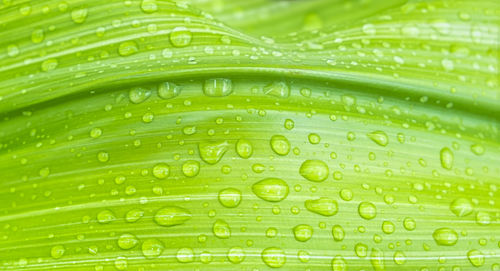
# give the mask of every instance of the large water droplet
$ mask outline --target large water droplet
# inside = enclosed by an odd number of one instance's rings
[[[53,246],[51,250],[50,251],[50,256],[55,259],[58,259],[62,257],[66,251],[67,250],[63,247],[65,246],[58,245],[57,246]]]
[[[161,255],[164,249],[164,246],[162,242],[156,239],[148,239],[143,242],[141,249],[143,254],[146,258],[155,258]]]
[[[484,154],[485,150],[483,146],[480,144],[472,144],[470,147],[471,150],[474,154],[479,155],[480,155]]]
[[[109,210],[102,210],[97,214],[97,218],[98,222],[102,224],[106,224],[111,222],[116,219],[114,213]]]
[[[416,227],[416,222],[413,218],[407,217],[406,217],[403,222],[403,225],[406,230],[411,231],[415,229]]]
[[[194,177],[198,175],[200,170],[200,164],[198,161],[192,160],[187,160],[182,166],[182,170],[183,174],[187,177]]]
[[[345,232],[341,225],[334,225],[332,228],[332,235],[335,241],[339,242],[340,241],[344,240],[345,234]]]
[[[232,93],[233,89],[232,85],[232,81],[230,79],[222,78],[211,78],[213,79],[208,79],[204,82],[203,89],[204,94],[211,97],[221,97],[226,96]]]
[[[189,31],[186,27],[180,26],[174,28],[170,34],[170,41],[174,47],[183,47],[188,46],[191,42],[192,38],[192,34],[190,30]]]
[[[360,216],[364,219],[369,220],[375,218],[377,214],[376,206],[373,203],[369,202],[361,202],[358,207],[358,212]]]
[[[401,265],[405,263],[406,261],[406,255],[401,251],[396,251],[394,254],[393,258],[394,262],[398,265]]]
[[[382,224],[382,231],[386,234],[392,234],[395,230],[395,226],[392,222],[388,221],[384,221]]]
[[[194,261],[194,253],[193,249],[189,248],[181,248],[177,251],[176,258],[180,263],[189,263]]]
[[[484,211],[478,211],[476,215],[476,223],[483,226],[488,225],[491,223],[491,217],[489,213]]]
[[[264,200],[272,202],[278,202],[284,200],[287,196],[289,192],[289,187],[287,183],[281,179],[275,178],[266,178],[252,185],[252,190],[255,195]]]
[[[262,259],[265,264],[270,267],[274,268],[278,268],[283,266],[286,262],[286,256],[283,250],[279,248],[275,247],[271,247],[264,249],[261,254]]]
[[[173,226],[182,224],[191,219],[191,213],[186,209],[179,207],[174,206],[170,206],[161,209],[156,213],[154,219],[157,224],[163,226]]]
[[[447,228],[439,228],[434,231],[433,236],[434,239],[437,244],[443,246],[452,246],[456,244],[458,240],[458,235],[453,229]]]
[[[84,8],[82,9],[76,9],[72,10],[71,15],[72,20],[76,23],[80,24],[84,22],[85,22],[86,19],[88,14],[88,10]]]
[[[222,190],[221,190],[218,195],[218,199],[221,204],[222,205],[229,208],[233,208],[238,206],[240,204],[242,195],[241,196],[241,192],[237,189],[233,188],[227,188]]]
[[[293,230],[294,236],[297,241],[303,242],[307,241],[312,238],[313,232],[313,228],[309,225],[305,224],[301,224],[294,227]]]
[[[337,201],[326,197],[321,197],[321,198],[313,200],[307,200],[305,201],[305,205],[306,209],[314,213],[319,214],[325,216],[331,216],[335,215],[338,211],[338,206]]]
[[[34,30],[31,35],[31,39],[33,43],[41,43],[44,39],[45,38],[43,29],[39,28],[38,28]]]
[[[230,237],[231,235],[231,231],[228,223],[223,220],[219,219],[213,224],[213,234],[217,237],[222,239],[226,239]]]
[[[445,147],[441,149],[440,154],[440,159],[442,167],[449,170],[451,169],[453,165],[454,157],[453,152],[447,147]]]
[[[181,87],[174,83],[168,82],[163,82],[158,84],[157,88],[158,94],[159,97],[163,99],[170,99],[175,97],[179,95],[181,90]]]
[[[381,146],[386,146],[388,143],[389,142],[387,134],[384,132],[379,130],[367,134],[367,135],[372,141]]]
[[[456,198],[450,205],[450,209],[456,216],[461,217],[469,215],[473,211],[473,207],[471,202],[468,199],[464,198]]]
[[[279,135],[275,135],[273,136],[272,137],[270,143],[272,150],[277,154],[283,156],[288,154],[290,150],[291,147],[289,142],[287,138],[285,136]]]
[[[329,174],[329,170],[328,167],[326,163],[320,160],[305,160],[307,161],[303,162],[299,170],[300,175],[301,175],[305,178],[310,181],[316,182],[320,182],[325,181]]]
[[[133,223],[137,221],[144,215],[144,211],[139,209],[133,209],[129,211],[128,211],[125,216],[125,221],[130,222],[128,223]]]
[[[483,266],[485,261],[484,256],[480,251],[473,249],[474,250],[470,250],[467,254],[468,259],[473,266],[478,267]]]
[[[159,179],[164,179],[168,177],[170,173],[170,167],[168,164],[164,163],[159,163],[155,165],[152,170],[153,176]]]
[[[367,256],[368,254],[368,246],[362,243],[357,243],[354,248],[355,252],[358,257],[363,258]]]
[[[229,249],[227,256],[229,261],[235,264],[241,263],[245,258],[245,255],[244,250],[240,247],[233,247]]]

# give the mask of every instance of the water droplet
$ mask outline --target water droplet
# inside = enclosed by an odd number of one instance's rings
[[[381,146],[385,146],[384,147],[388,144],[388,137],[386,133],[382,131],[378,130],[367,134],[367,135],[372,141]]]
[[[490,214],[488,212],[480,211],[476,213],[476,223],[480,225],[488,225],[490,224],[492,219],[491,218]]]
[[[349,201],[353,199],[353,194],[352,190],[348,189],[342,189],[340,192],[340,197],[345,201]]]
[[[95,138],[97,138],[101,136],[102,134],[102,129],[96,127],[96,128],[91,129],[90,134],[89,132],[90,136],[90,137]]]
[[[345,233],[343,227],[339,225],[334,225],[332,228],[332,235],[334,239],[334,240],[338,242],[343,240],[345,236]]]
[[[239,139],[237,143],[236,144],[236,151],[239,156],[245,159],[249,158],[253,153],[253,147],[249,140],[243,139]]]
[[[227,151],[229,146],[228,142],[226,141],[218,141],[214,142],[213,141],[209,142],[200,142],[198,146],[199,151],[201,159],[207,163],[212,165],[215,164],[220,161],[220,160]]]
[[[406,230],[411,231],[415,229],[416,227],[416,223],[414,219],[407,217],[406,217],[403,222],[403,225]]]
[[[98,161],[102,162],[106,162],[109,161],[109,154],[106,152],[102,151],[98,153],[97,156]]]
[[[290,150],[291,147],[289,142],[287,138],[281,135],[273,135],[270,142],[272,150],[277,154],[283,156],[288,154]]]
[[[307,161],[303,162],[299,170],[300,175],[307,179],[307,180],[315,182],[320,182],[325,181],[329,174],[329,170],[328,167],[326,163],[320,160],[305,160]]]
[[[181,248],[177,251],[176,258],[180,263],[189,263],[194,261],[194,251],[190,248]]]
[[[305,205],[306,209],[314,213],[319,214],[325,216],[331,216],[335,215],[338,211],[338,206],[337,201],[334,200],[326,197],[321,197],[321,198],[314,200],[307,200],[305,201]]]
[[[128,211],[125,216],[125,220],[130,223],[133,223],[137,221],[144,215],[144,211],[143,211],[139,209],[133,209],[129,211]]]
[[[473,211],[473,207],[471,202],[467,199],[463,198],[456,198],[450,205],[450,209],[456,216],[461,217],[469,215]]]
[[[480,144],[474,144],[470,146],[471,151],[475,154],[477,155],[481,155],[484,154],[485,150],[483,146]]]
[[[271,247],[264,249],[261,254],[262,259],[265,264],[270,267],[274,268],[278,268],[283,266],[286,262],[286,256],[283,250],[279,248],[275,247]]]
[[[440,157],[441,165],[444,169],[448,169],[449,171],[451,169],[453,165],[454,157],[453,152],[447,147],[445,147],[441,149],[440,153]]]
[[[441,64],[445,71],[450,71],[454,70],[454,62],[452,60],[445,58],[446,59],[442,59]]]
[[[213,234],[217,237],[222,239],[226,239],[230,237],[231,235],[231,231],[228,223],[223,220],[219,219],[215,221],[215,222],[213,225]]]
[[[357,243],[354,248],[355,252],[358,257],[363,258],[367,256],[368,254],[368,246],[362,243]]]
[[[140,87],[132,87],[129,91],[129,98],[132,103],[137,104],[141,103],[148,99],[151,95],[152,91],[150,88]]]
[[[187,46],[191,43],[192,37],[192,33],[185,27],[179,26],[174,28],[170,34],[170,41],[174,47],[183,47]]]
[[[126,258],[122,257],[118,257],[114,262],[115,268],[118,270],[126,270],[128,266],[128,263]]]
[[[286,82],[280,81],[275,81],[263,87],[264,94],[280,98],[288,98],[290,94],[290,87]]]
[[[118,53],[122,56],[128,56],[136,53],[139,51],[137,43],[134,41],[126,41],[122,43],[121,43],[118,48]]]
[[[360,216],[364,219],[369,220],[375,218],[377,214],[376,206],[373,203],[369,202],[361,202],[358,207],[358,212]]]
[[[295,124],[293,120],[289,119],[286,119],[284,125],[285,128],[289,130],[292,130],[293,129]]]
[[[137,245],[139,241],[138,240],[134,235],[130,234],[123,234],[119,237],[118,242],[118,246],[123,249],[127,250],[132,248],[136,246]]]
[[[278,202],[284,200],[287,196],[289,192],[289,187],[287,183],[281,179],[275,178],[266,178],[252,185],[252,189],[253,193],[258,197],[264,200],[272,202]]]
[[[394,259],[394,261],[397,265],[401,265],[405,263],[406,261],[406,255],[401,251],[396,251],[394,254],[393,261]]]
[[[369,35],[375,35],[376,33],[376,29],[374,25],[372,24],[365,24],[364,26],[363,24],[362,30],[364,34]]]
[[[39,172],[39,176],[42,177],[48,177],[46,176],[50,175],[50,168],[48,167],[44,167],[40,169]]]
[[[233,247],[229,249],[227,256],[229,261],[235,264],[241,263],[245,258],[245,255],[244,250],[240,247]]]
[[[168,82],[163,82],[158,84],[157,88],[158,94],[159,97],[163,99],[170,99],[175,97],[179,95],[181,90],[181,87],[174,83]]]
[[[200,164],[198,161],[192,160],[187,160],[182,166],[182,170],[183,174],[187,177],[194,177],[198,175],[200,170]]]
[[[159,163],[155,165],[152,170],[153,176],[159,179],[164,179],[168,177],[170,173],[170,167],[168,164],[164,163]]]
[[[387,234],[392,234],[395,230],[395,226],[392,222],[388,221],[383,221],[382,226],[382,231]]]
[[[321,140],[321,139],[319,135],[315,133],[312,133],[308,135],[308,139],[311,144],[319,144]]]
[[[212,262],[213,258],[211,254],[208,252],[205,251],[200,254],[200,261],[205,264],[207,264],[211,262]]]
[[[420,32],[417,26],[416,26],[412,24],[406,24],[406,25],[402,27],[401,32],[403,35],[416,37],[418,36]]]
[[[240,191],[238,189],[232,188],[228,188],[221,190],[218,195],[218,199],[221,204],[222,205],[229,208],[233,208],[238,206],[240,204],[242,195]]]
[[[232,82],[230,79],[222,78],[213,78],[205,81],[203,87],[203,91],[206,96],[215,97],[221,97],[226,96],[231,94],[233,90],[232,86]]]
[[[158,8],[157,4],[155,0],[142,0],[141,5],[141,10],[146,13],[152,13],[158,10]]]
[[[61,258],[64,254],[65,253],[65,249],[64,246],[60,245],[57,245],[51,248],[51,254],[52,258],[57,259]]]
[[[370,256],[371,259],[370,259],[372,266],[373,267],[375,271],[381,271],[385,270],[384,258],[384,254],[381,250],[373,247]]]
[[[55,69],[58,65],[58,63],[57,59],[48,59],[44,61],[43,61],[41,65],[41,70],[45,72],[51,71]]]
[[[303,242],[307,241],[312,238],[313,232],[313,228],[309,225],[305,224],[301,224],[294,227],[293,230],[294,236],[297,241]]]
[[[155,258],[162,254],[163,250],[164,250],[164,246],[162,242],[156,239],[147,239],[142,243],[142,247],[141,247],[143,255],[147,258],[152,259],[150,258]]]
[[[31,35],[31,39],[33,43],[41,43],[44,39],[45,38],[43,29],[39,28],[38,28],[34,30]]]
[[[447,228],[439,228],[434,231],[433,235],[434,241],[435,239],[436,244],[443,246],[452,246],[456,244],[458,240],[458,235],[453,229]]]
[[[310,255],[307,251],[301,250],[299,250],[297,254],[299,260],[303,263],[305,263],[309,261],[310,259]]]
[[[180,207],[174,206],[170,206],[161,209],[156,212],[154,219],[157,224],[163,226],[171,226],[180,225],[191,219],[191,213],[186,209]]]
[[[114,213],[109,210],[102,210],[104,211],[100,211],[97,215],[97,219],[99,223],[103,224],[107,224],[111,222],[116,219]]]
[[[467,254],[468,259],[473,266],[478,267],[483,266],[485,261],[484,256],[480,251],[473,249],[474,250],[470,250]]]
[[[347,264],[345,260],[339,255],[335,256],[331,263],[333,271],[347,271]]]
[[[86,19],[88,14],[88,10],[86,9],[73,9],[71,13],[71,17],[74,22],[80,24],[84,22],[85,22]]]
[[[16,45],[12,44],[7,46],[7,50],[8,56],[13,57],[17,56],[19,53],[19,49]]]

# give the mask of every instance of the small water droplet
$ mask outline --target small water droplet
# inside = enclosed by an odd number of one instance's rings
[[[44,61],[43,61],[41,65],[41,70],[45,72],[48,72],[54,70],[58,65],[58,60],[56,59],[48,59]]]
[[[243,248],[239,247],[233,247],[229,249],[227,256],[229,261],[235,264],[241,263],[245,258],[245,254]]]
[[[346,261],[341,257],[343,256],[338,255],[336,256],[335,256],[331,263],[332,267],[332,271],[347,271],[347,265]]]
[[[97,127],[92,129],[91,128],[90,134],[89,132],[91,138],[97,138],[101,136],[102,134],[102,129],[101,129]]]
[[[137,104],[141,103],[148,99],[151,95],[152,91],[150,88],[142,87],[132,87],[129,91],[129,98],[132,103]]]
[[[447,147],[445,147],[441,149],[440,153],[440,157],[441,165],[444,169],[448,169],[449,170],[452,168],[454,160],[454,156],[452,151]]]
[[[186,27],[180,26],[174,28],[170,34],[170,41],[174,47],[184,47],[188,46],[191,42],[192,38],[192,34],[190,30],[189,31]]]
[[[476,215],[476,223],[483,226],[488,225],[490,224],[492,219],[489,213],[484,211],[478,211]]]
[[[281,179],[275,178],[266,178],[252,185],[252,189],[253,193],[258,197],[264,200],[272,202],[278,202],[284,200],[287,196],[289,192],[289,187],[287,183]]]
[[[434,231],[433,235],[434,241],[435,239],[436,244],[443,246],[452,246],[456,244],[458,240],[458,235],[453,229],[447,228],[439,228]]]
[[[211,79],[207,79],[204,83],[203,87],[203,91],[206,96],[215,97],[221,97],[230,95],[233,91],[232,82],[230,79],[224,78],[213,78]]]
[[[236,144],[236,151],[239,156],[245,159],[249,158],[253,153],[253,147],[249,140],[243,139],[239,139],[237,143]]]
[[[144,211],[143,211],[139,209],[133,209],[129,211],[128,211],[125,216],[125,220],[130,223],[133,223],[137,221],[144,215]]]
[[[236,207],[240,204],[242,195],[240,191],[238,189],[232,188],[227,188],[222,190],[221,190],[218,195],[218,199],[221,204],[225,207],[232,208]]]
[[[65,247],[61,245],[57,245],[51,248],[51,254],[52,258],[57,259],[61,258],[65,253]]]
[[[212,165],[215,164],[220,161],[229,148],[229,145],[227,141],[206,141],[204,142],[200,142],[198,145],[199,152],[201,159],[207,163]]]
[[[194,261],[194,253],[193,249],[184,247],[186,248],[181,248],[177,251],[176,258],[180,263],[189,263]]]
[[[372,141],[381,146],[383,146],[385,147],[388,143],[389,142],[387,134],[384,132],[379,130],[367,134],[367,135]]]
[[[362,243],[357,243],[354,248],[355,252],[358,257],[363,258],[367,256],[368,254],[368,246]]]
[[[485,150],[483,146],[480,144],[474,144],[470,146],[470,148],[471,152],[472,152],[476,155],[480,155],[484,154]]]
[[[296,240],[301,242],[305,242],[312,238],[313,232],[313,228],[309,225],[305,224],[301,224],[294,227],[293,230],[294,236]]]
[[[147,239],[142,243],[142,247],[141,247],[143,255],[147,258],[152,259],[150,258],[155,258],[159,256],[163,253],[164,247],[163,243],[160,241],[156,239]]]
[[[485,260],[484,255],[479,251],[474,249],[469,251],[468,251],[467,255],[468,259],[472,265],[476,267],[480,267],[484,265]]]
[[[406,230],[411,231],[415,229],[416,227],[416,223],[414,219],[412,218],[406,217],[403,222],[403,225]]]
[[[283,266],[286,262],[286,256],[283,250],[279,248],[275,247],[271,247],[264,249],[261,254],[262,259],[264,263],[268,266],[272,268],[278,268]]]
[[[138,244],[139,241],[138,240],[134,235],[130,234],[126,233],[128,234],[123,234],[119,237],[118,242],[118,246],[123,249],[126,250],[130,249],[134,247]]]
[[[217,220],[216,220],[212,227],[213,233],[215,236],[221,239],[226,239],[230,237],[231,235],[231,230],[228,223],[223,220],[219,219]]]
[[[183,174],[187,177],[194,177],[198,175],[200,170],[200,164],[198,161],[192,160],[187,160],[182,166],[182,170]]]
[[[335,241],[339,242],[340,241],[344,240],[345,234],[345,232],[341,225],[334,225],[332,228],[332,235]]]
[[[306,209],[314,213],[319,214],[325,216],[331,216],[335,215],[338,211],[338,206],[337,201],[326,197],[321,197],[321,198],[313,200],[307,200],[305,201],[305,205]]]
[[[41,43],[44,39],[45,38],[43,29],[39,28],[38,28],[34,30],[31,35],[31,39],[33,43]]]
[[[289,142],[287,138],[285,136],[279,135],[275,135],[273,136],[272,137],[270,143],[272,150],[277,154],[283,156],[288,154],[290,150],[291,147]]]
[[[18,46],[17,46],[13,44],[7,46],[7,50],[8,56],[13,57],[17,56],[19,54],[19,50]]]
[[[98,153],[97,156],[98,161],[103,162],[108,162],[109,160],[109,154],[106,152],[102,151]]]
[[[463,198],[456,198],[450,205],[450,209],[456,216],[461,217],[469,215],[473,211],[473,207],[471,202],[467,199]]]
[[[360,216],[364,219],[369,220],[375,218],[377,214],[377,212],[376,208],[374,204],[370,202],[361,202],[358,207],[358,212]]]
[[[179,95],[181,90],[181,87],[174,83],[168,82],[161,82],[163,83],[159,83],[158,86],[157,90],[158,92],[158,96],[163,99],[170,99],[175,97]]]
[[[186,209],[180,207],[174,206],[169,206],[161,209],[156,212],[154,219],[157,224],[163,226],[171,226],[180,225],[191,219],[192,216],[190,212]]]
[[[142,0],[141,5],[141,10],[146,13],[152,13],[158,10],[158,8],[157,4],[155,0]]]
[[[101,210],[97,215],[97,219],[99,223],[103,224],[107,224],[115,220],[116,218],[114,214],[114,213],[109,210]]]
[[[168,177],[170,173],[170,167],[168,164],[164,163],[159,163],[155,165],[152,170],[153,176],[159,179],[164,179]]]
[[[139,50],[137,43],[134,41],[126,41],[122,43],[121,43],[118,48],[118,53],[122,56],[128,56],[137,53]]]
[[[392,222],[388,221],[383,221],[382,226],[382,231],[386,234],[392,234],[395,230],[395,226]]]
[[[80,24],[84,22],[85,22],[86,19],[88,14],[88,10],[83,8],[84,9],[76,9],[72,10],[71,15],[71,19],[72,17],[73,22]]]
[[[381,271],[385,270],[384,257],[384,252],[377,248],[372,248],[371,254],[370,255],[370,259],[372,266],[373,267],[375,271]]]
[[[326,163],[320,160],[305,160],[300,167],[299,172],[301,176],[310,181],[317,182],[321,182],[327,179],[328,175],[329,175],[329,171],[328,167]]]

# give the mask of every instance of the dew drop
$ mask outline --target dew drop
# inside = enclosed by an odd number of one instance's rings
[[[334,257],[331,264],[332,266],[332,270],[335,271],[347,271],[347,264],[345,260],[339,255],[338,255]]]
[[[357,243],[354,248],[355,252],[358,257],[363,258],[367,256],[368,254],[368,246],[362,243]]]
[[[329,171],[328,167],[326,163],[320,160],[305,160],[300,167],[299,172],[301,176],[310,181],[317,182],[321,182],[327,179],[328,175],[329,175]]]
[[[305,201],[305,205],[306,209],[314,213],[319,214],[325,216],[331,216],[335,215],[338,211],[338,206],[337,201],[334,200],[326,197],[321,197],[321,198],[313,200],[307,200]]]
[[[283,250],[279,248],[275,247],[271,247],[264,249],[261,254],[262,259],[264,263],[268,266],[272,268],[278,268],[283,266],[286,262],[286,256]]]
[[[181,90],[181,87],[174,83],[168,82],[163,82],[158,84],[157,88],[158,94],[159,97],[163,99],[170,99],[175,97],[179,95]]]
[[[233,188],[227,188],[222,190],[220,190],[218,195],[218,199],[221,205],[228,208],[232,208],[236,207],[240,204],[242,195],[240,190]]]
[[[148,99],[151,95],[152,91],[150,88],[140,87],[132,87],[129,91],[129,99],[132,103],[137,104],[141,103]]]
[[[189,263],[194,261],[194,253],[193,249],[189,248],[180,248],[177,252],[176,257],[177,261],[181,263]]]
[[[412,218],[406,217],[403,221],[403,225],[405,229],[409,231],[413,231],[416,227],[416,223],[414,219]]]
[[[388,137],[386,133],[382,131],[378,130],[367,134],[367,135],[372,141],[381,146],[385,146],[384,147],[388,144]]]
[[[440,153],[440,157],[441,165],[444,169],[448,169],[449,171],[451,169],[453,165],[454,157],[453,152],[447,147],[445,147],[441,149]]]
[[[286,82],[280,81],[275,81],[263,87],[264,94],[280,98],[288,98],[290,95],[290,87]]]
[[[144,211],[143,211],[139,209],[133,209],[129,211],[128,211],[125,216],[125,221],[131,223],[137,222],[144,214]]]
[[[372,203],[368,202],[361,202],[358,207],[358,212],[360,216],[364,219],[369,220],[375,218],[377,214],[376,206]]]
[[[485,150],[483,146],[480,144],[474,144],[470,146],[471,153],[472,151],[474,154],[479,156],[480,155],[484,154]]]
[[[252,185],[252,189],[253,193],[258,197],[264,200],[272,202],[278,202],[284,200],[287,196],[289,192],[289,187],[287,183],[281,179],[275,178],[266,178]]]
[[[192,160],[187,160],[182,166],[182,170],[183,174],[187,177],[194,177],[198,175],[200,170],[200,164],[198,161]]]
[[[312,238],[313,232],[313,228],[309,225],[305,224],[301,224],[294,227],[293,230],[294,236],[296,240],[301,242],[305,242]]]
[[[141,5],[141,10],[146,13],[152,13],[158,10],[158,6],[157,5],[156,0],[142,0]]]
[[[229,249],[227,256],[229,261],[235,264],[241,263],[245,259],[245,255],[244,250],[240,247],[233,247]]]
[[[143,242],[141,247],[143,255],[147,258],[152,259],[150,258],[155,258],[161,255],[164,250],[164,246],[162,242],[156,239],[148,239]]]
[[[211,79],[207,79],[204,83],[203,87],[203,91],[206,96],[213,97],[221,97],[230,95],[233,91],[232,82],[230,79],[224,78],[213,78]]]
[[[469,215],[473,211],[473,207],[471,202],[467,199],[463,198],[456,198],[450,205],[450,209],[456,216],[461,217]]]
[[[192,34],[186,27],[178,26],[180,27],[175,27],[170,34],[170,41],[174,47],[184,47],[188,46],[191,42],[192,38]]]
[[[270,143],[272,150],[277,154],[283,156],[288,154],[290,150],[291,147],[289,142],[287,138],[285,136],[279,135],[275,135],[273,136],[272,137]]]
[[[485,261],[484,256],[480,251],[474,249],[469,251],[468,251],[467,255],[468,259],[472,265],[476,267],[480,267],[483,266]]]
[[[101,136],[102,134],[102,129],[96,127],[96,128],[91,129],[90,133],[89,134],[91,138],[97,138]]]
[[[97,219],[99,223],[103,224],[107,224],[111,222],[116,219],[114,213],[109,210],[101,210],[97,215]]]
[[[394,254],[393,258],[394,262],[398,265],[403,265],[406,261],[406,255],[401,251],[396,251]]]
[[[43,61],[41,65],[41,70],[45,72],[51,71],[55,69],[58,65],[58,63],[57,59],[48,59],[44,61]]]
[[[73,21],[74,22],[78,24],[84,23],[86,19],[88,14],[88,10],[86,9],[73,9],[71,13],[71,17]]]
[[[192,216],[190,212],[186,209],[180,207],[174,206],[168,206],[157,211],[154,218],[155,222],[159,225],[164,226],[171,226],[180,225],[191,219]]]
[[[122,43],[121,43],[118,48],[118,53],[122,56],[128,56],[136,53],[139,51],[137,43],[134,41],[126,41]]]
[[[332,228],[332,235],[334,240],[338,242],[344,240],[345,234],[345,232],[341,225],[334,225]]]
[[[31,39],[33,43],[41,43],[44,39],[45,38],[43,29],[39,28],[38,28],[34,30],[31,35]]]
[[[488,225],[490,224],[492,219],[491,218],[490,214],[488,212],[480,211],[476,213],[476,223],[483,226]]]
[[[200,142],[198,146],[199,151],[201,159],[207,163],[212,165],[215,164],[220,161],[220,160],[227,151],[229,147],[229,145],[227,141],[208,141],[204,142]]]
[[[381,271],[385,270],[384,258],[384,254],[381,250],[373,247],[370,256],[371,259],[370,259],[372,266],[373,267],[375,271]]]
[[[458,235],[453,229],[447,228],[439,228],[434,231],[433,235],[434,241],[435,239],[436,244],[443,246],[452,246],[456,244],[458,240]]]
[[[236,151],[239,156],[245,159],[250,158],[253,153],[253,147],[249,140],[243,139],[239,139],[236,144]]]
[[[386,234],[392,234],[395,230],[395,226],[392,222],[388,221],[384,221],[382,224],[382,231]]]
[[[57,245],[51,248],[51,257],[55,259],[59,259],[60,258],[64,255],[65,251],[65,247],[61,245]]]
[[[118,246],[122,249],[126,250],[131,249],[137,245],[139,241],[138,240],[134,235],[130,234],[123,234],[119,237],[118,242]]]
[[[221,239],[226,239],[230,237],[231,235],[231,230],[228,223],[223,220],[219,219],[217,220],[216,220],[212,227],[213,233],[215,236]]]
[[[168,177],[170,173],[170,167],[168,164],[164,163],[159,163],[155,165],[152,170],[153,176],[159,179],[164,179]]]

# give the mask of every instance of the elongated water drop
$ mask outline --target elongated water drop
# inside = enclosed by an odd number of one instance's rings
[[[337,201],[326,197],[321,197],[321,198],[313,200],[307,200],[305,201],[305,205],[306,209],[314,213],[319,214],[325,216],[331,216],[335,215],[338,211],[338,206]]]
[[[271,247],[264,249],[261,254],[262,259],[265,264],[270,267],[274,268],[278,268],[283,266],[286,262],[286,256],[283,250],[279,248],[275,247]]]
[[[386,146],[389,142],[387,134],[384,132],[379,130],[367,134],[367,135],[372,141],[381,146]]]
[[[303,162],[299,170],[300,175],[301,175],[305,178],[310,181],[316,182],[320,182],[325,181],[329,174],[329,170],[328,167],[325,162],[324,162],[320,160],[305,160],[307,161]]]
[[[233,91],[232,82],[230,79],[222,78],[212,78],[214,79],[209,79],[205,81],[203,87],[203,91],[206,96],[215,97],[221,97],[230,95]]]
[[[288,140],[285,136],[279,135],[273,135],[271,139],[270,144],[273,151],[277,154],[282,156],[287,155],[290,151],[291,146]]]
[[[174,206],[168,206],[170,207],[165,207],[157,211],[154,218],[155,222],[159,225],[164,226],[173,226],[182,224],[191,219],[191,213],[186,209],[180,207]]]
[[[278,202],[284,200],[287,196],[289,192],[289,187],[287,183],[281,179],[275,178],[266,178],[252,185],[252,190],[255,195],[264,200],[272,202]]]
[[[456,244],[458,240],[458,235],[453,229],[447,228],[439,228],[434,231],[433,235],[432,235],[436,243],[437,244],[443,246],[452,246]]]
[[[448,169],[449,170],[452,168],[454,160],[454,156],[452,151],[447,147],[445,147],[441,149],[440,153],[440,157],[441,165],[444,169]]]
[[[207,163],[212,165],[217,163],[223,156],[227,151],[229,148],[229,143],[226,141],[207,141],[205,142],[200,142],[198,146],[199,151],[201,159]]]

